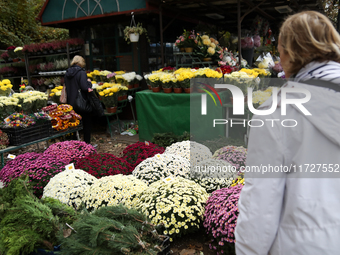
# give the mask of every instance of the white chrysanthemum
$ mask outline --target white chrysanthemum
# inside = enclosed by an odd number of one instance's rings
[[[190,172],[190,162],[186,159],[180,156],[175,155],[171,154],[156,154],[155,156],[148,158],[143,161],[138,165],[136,167],[132,173],[135,177],[145,182],[145,183],[150,184],[154,182],[162,179],[169,176],[180,176],[188,179]]]
[[[56,199],[57,199],[63,203],[68,205],[73,206],[77,209],[81,205],[85,190],[94,183],[98,179],[93,176],[82,170],[78,169],[74,170],[66,170],[55,175],[44,188],[43,194],[42,198],[46,197],[50,197]]]
[[[204,188],[192,181],[179,177],[177,177],[168,182],[165,182],[161,180],[150,185],[147,189],[142,192],[140,196],[134,199],[133,204],[137,209],[139,209],[151,219],[151,223],[155,225],[163,224],[164,230],[163,234],[174,236],[179,236],[187,233],[196,231],[199,227],[203,217],[205,203],[209,196]]]
[[[192,141],[184,141],[182,142],[177,142],[166,148],[164,154],[172,154],[181,156],[186,159],[190,161],[191,167],[195,167],[198,163],[204,160],[209,159],[213,156],[209,148],[202,144]]]
[[[126,176],[119,174],[120,175],[109,176],[103,177],[99,179],[91,186],[86,190],[83,199],[85,205],[87,209],[97,209],[102,206],[114,206],[120,204],[122,204],[131,209],[131,204],[132,200],[142,192],[147,186],[144,182],[138,179],[131,175]]]
[[[232,183],[232,181],[236,179],[239,173],[236,168],[226,161],[222,160],[214,159],[209,159],[201,162],[192,170],[191,175],[191,179],[205,188],[208,193],[211,193],[216,190],[229,187]]]

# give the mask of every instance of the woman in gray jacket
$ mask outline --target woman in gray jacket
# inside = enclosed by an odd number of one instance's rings
[[[280,53],[281,63],[289,80],[278,93],[277,108],[271,115],[253,117],[266,123],[261,127],[252,127],[248,146],[247,167],[245,171],[245,184],[239,200],[239,215],[236,228],[236,254],[283,255],[293,254],[298,255],[332,255],[340,253],[340,112],[340,37],[327,17],[317,12],[307,11],[287,17],[280,30],[278,49]],[[265,110],[271,108],[272,100],[268,99],[258,110]]]

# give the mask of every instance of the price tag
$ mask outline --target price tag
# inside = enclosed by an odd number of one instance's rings
[[[147,141],[145,141],[145,145],[149,146],[149,142]]]
[[[8,154],[7,158],[11,159],[15,159],[16,157],[16,156],[12,154]]]
[[[170,176],[165,178],[162,180],[166,183],[170,183],[169,182],[173,181],[173,177]]]
[[[75,170],[74,164],[72,163],[70,164],[65,166],[65,169],[68,170]]]
[[[6,118],[5,120],[4,118],[5,123],[10,123],[11,119],[10,121],[10,118]]]

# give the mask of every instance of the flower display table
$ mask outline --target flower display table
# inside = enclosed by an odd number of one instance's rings
[[[33,141],[16,146],[10,146],[5,149],[1,150],[0,149],[1,159],[1,168],[5,167],[4,166],[4,153],[16,150],[20,148],[35,144],[46,141],[48,144],[48,140],[63,136],[70,133],[77,132],[77,136],[79,141],[79,136],[78,131],[83,129],[82,125],[79,125],[79,126],[72,128],[70,128],[63,132],[56,133],[51,136],[43,138]]]
[[[225,125],[220,125],[215,128],[213,133],[208,131],[212,129],[213,119],[225,119],[225,108],[220,105],[215,105],[212,99],[208,96],[207,104],[208,114],[202,120],[201,111],[201,97],[202,93],[183,93],[179,94],[175,93],[162,93],[164,92],[154,93],[149,90],[145,90],[136,93],[136,102],[137,116],[139,127],[139,141],[151,141],[155,133],[166,133],[171,132],[177,135],[182,135],[185,131],[190,133],[203,140],[225,135]],[[226,102],[228,93],[224,92],[219,92],[222,102]],[[199,125],[196,124],[199,120]]]

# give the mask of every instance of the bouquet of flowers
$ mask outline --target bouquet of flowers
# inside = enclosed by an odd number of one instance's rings
[[[239,213],[238,208],[238,202],[239,198],[243,185],[237,185],[233,187],[225,188],[213,192],[206,203],[203,226],[205,227],[207,233],[212,239],[212,243],[209,244],[210,249],[216,250],[218,254],[228,253],[234,251],[234,246],[229,244],[235,244],[235,239],[234,235],[235,229],[237,222],[237,218]]]
[[[215,151],[215,152],[212,157],[215,159],[225,160],[235,167],[237,171],[240,171],[240,167],[241,167],[245,166],[247,154],[247,149],[241,146],[240,147],[232,146],[226,146]]]
[[[212,158],[212,154],[208,147],[202,144],[192,141],[181,141],[183,142],[178,142],[171,145],[171,146],[167,147],[164,153],[167,154],[172,154],[180,156],[188,160],[189,160],[190,164],[191,164],[191,168],[194,167],[200,162],[204,160]]]
[[[43,194],[42,198],[50,197],[56,199],[65,204],[72,206],[76,209],[79,209],[82,203],[82,199],[84,195],[85,190],[98,179],[82,170],[78,169],[73,170],[66,170],[57,174],[50,179],[49,183],[45,186],[43,190]]]
[[[111,154],[105,153],[100,154],[93,154],[81,159],[78,159],[75,165],[76,169],[82,169],[88,173],[98,178],[106,176],[121,174],[126,175],[130,174],[132,172],[130,164],[126,160],[117,157]]]
[[[252,101],[255,108],[256,108],[262,104],[270,98],[272,94],[272,88],[274,87],[269,87],[264,91],[259,90],[254,92],[253,91],[252,97]]]
[[[200,185],[205,188],[208,193],[211,193],[216,190],[229,187],[238,176],[238,172],[235,167],[234,167],[229,163],[223,160],[209,159],[201,162],[196,166],[194,170],[192,170],[190,175],[191,179]]]
[[[136,166],[146,159],[152,157],[157,154],[161,154],[163,153],[165,149],[164,148],[152,143],[148,143],[148,144],[142,142],[138,142],[127,146],[123,151],[122,158],[126,160],[130,165],[131,163],[131,171],[135,169]]]
[[[207,35],[197,36],[197,46],[194,52],[195,54],[196,55],[202,58],[207,58],[218,59],[223,50],[224,49],[219,46],[219,42],[213,38],[209,38],[209,36]]]
[[[26,128],[35,124],[36,123],[34,117],[25,114],[19,113],[13,113],[4,119],[4,121],[2,124],[3,128],[17,128],[21,127],[22,128]]]
[[[226,83],[232,84],[240,88],[244,94],[245,95],[247,95],[247,91],[248,87],[253,88],[257,87],[261,79],[257,78],[258,74],[253,71],[249,69],[245,69],[246,71],[233,72],[229,74],[224,74],[224,79]]]
[[[135,197],[139,196],[142,191],[147,188],[147,185],[133,176],[130,175],[126,176],[119,174],[120,175],[108,176],[104,177],[95,181],[95,183],[87,188],[83,197],[83,201],[85,205],[88,210],[95,210],[103,206],[114,206],[120,204],[122,204],[129,208],[133,207],[132,206],[132,202]]]
[[[190,165],[189,161],[185,159],[180,156],[169,154],[156,154],[154,157],[148,158],[143,161],[133,170],[132,174],[137,178],[143,181],[148,184],[150,184],[156,181],[161,180],[166,177],[171,176],[180,176],[184,178],[188,176],[190,172]]]
[[[76,141],[72,140],[74,141],[68,141],[60,142],[50,145],[46,151],[45,149],[44,155],[49,155],[62,158],[66,160],[67,164],[68,163],[76,162],[79,158],[84,158],[89,155],[95,154],[96,150],[93,146],[82,141]]]
[[[164,229],[162,234],[171,236],[170,241],[173,241],[173,237],[179,237],[188,233],[194,232],[200,228],[200,224],[204,213],[204,205],[208,197],[207,192],[199,185],[194,182],[180,177],[175,178],[166,178],[166,181],[162,180],[153,183],[146,189],[133,201],[133,205],[140,210],[150,218],[152,224],[157,225],[163,224]]]

